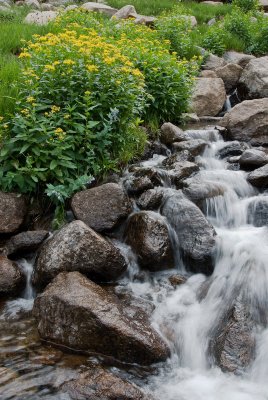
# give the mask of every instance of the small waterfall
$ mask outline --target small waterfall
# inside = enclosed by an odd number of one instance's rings
[[[34,297],[35,293],[31,282],[31,278],[33,270],[33,266],[34,260],[29,261],[25,259],[22,259],[18,261],[18,262],[26,278],[26,285],[23,294],[23,298],[27,300],[32,300]]]

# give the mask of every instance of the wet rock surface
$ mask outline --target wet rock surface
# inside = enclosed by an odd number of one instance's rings
[[[184,183],[185,188],[184,186],[183,192],[186,197],[198,205],[200,205],[204,200],[218,196],[222,196],[224,193],[226,189],[223,184],[215,182],[206,182],[202,181],[201,183],[198,179],[187,179]]]
[[[0,255],[0,297],[9,296],[13,296],[18,295],[23,288],[25,281],[25,279],[22,272],[16,263],[10,260],[4,255]]]
[[[256,169],[248,175],[248,181],[254,186],[261,188],[266,188],[268,185],[268,164],[267,164],[262,167]]]
[[[185,132],[173,124],[171,123],[164,123],[161,127],[161,132],[160,136],[161,142],[167,145],[170,145],[175,142],[179,142],[187,140],[191,139],[190,138]]]
[[[27,205],[24,197],[15,193],[8,193],[0,192],[0,234],[12,233],[15,232],[19,229],[23,222],[27,212]]]
[[[76,193],[73,197],[71,202],[71,206],[74,214],[77,219],[82,221],[97,232],[109,231],[116,227],[123,220],[130,214],[132,207],[129,199],[121,186],[115,183],[108,183],[103,185]]]
[[[253,201],[249,204],[248,209],[248,223],[252,224],[257,227],[266,226],[268,225],[268,199],[262,199],[254,201]]]
[[[244,151],[239,159],[239,163],[241,167],[252,167],[254,168],[262,166],[268,163],[268,158],[267,154],[263,151],[258,150],[254,149],[249,149]]]
[[[223,323],[218,330],[214,345],[214,353],[218,366],[225,372],[230,372],[239,374],[249,366],[254,356],[255,348],[255,343],[253,333],[253,324],[248,314],[246,307],[238,301],[234,306],[226,320],[221,322]]]
[[[248,144],[239,142],[240,141],[235,141],[228,144],[223,147],[217,152],[217,156],[221,159],[229,157],[238,156],[239,156],[249,147]]]
[[[156,188],[158,189],[151,189],[146,191],[138,198],[137,202],[138,206],[142,209],[149,210],[154,210],[160,207],[163,197],[163,192],[161,188]]]
[[[134,384],[132,384],[108,371],[100,368],[95,368],[95,369],[84,373],[76,380],[70,381],[63,386],[63,390],[69,394],[72,399],[108,400],[153,400],[152,396],[146,394]]]
[[[196,156],[202,154],[208,143],[205,141],[201,139],[191,139],[193,140],[189,140],[179,143],[174,143],[173,146],[174,150],[177,152],[186,150],[195,157]]]
[[[139,265],[151,271],[157,271],[173,267],[174,263],[173,255],[173,251],[167,225],[165,219],[158,214],[150,211],[136,213],[129,218],[125,233],[126,243],[130,245],[138,256]]]
[[[30,253],[36,251],[39,247],[49,235],[48,231],[42,230],[44,231],[32,231],[22,232],[12,237],[7,243],[4,250],[6,254],[10,256],[19,255]]]
[[[145,320],[141,323],[126,316],[117,297],[112,295],[77,272],[59,274],[43,293],[36,298],[34,306],[34,314],[38,322],[38,329],[42,338],[78,350],[104,354],[126,362],[144,364],[149,364],[165,360],[169,355],[168,347],[158,334],[151,328],[149,322]]]
[[[43,286],[50,282],[56,275],[63,271],[80,271],[94,280],[107,281],[117,279],[126,269],[126,263],[124,258],[116,247],[99,235],[85,224],[81,221],[74,221],[64,227],[45,243],[41,250],[34,268],[33,283],[39,286]]]
[[[207,274],[213,273],[213,254],[215,246],[215,233],[214,229],[206,219],[203,214],[197,206],[180,193],[167,196],[167,199],[162,208],[162,214],[166,217],[177,233],[179,246],[187,267],[190,270],[194,272],[201,272]]]

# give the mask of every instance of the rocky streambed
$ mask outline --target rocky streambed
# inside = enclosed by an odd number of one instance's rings
[[[245,93],[246,99],[235,106],[222,118],[209,115],[210,123],[198,112],[198,122],[184,130],[170,123],[165,123],[161,129],[160,141],[151,144],[143,160],[131,165],[121,177],[115,176],[105,183],[78,193],[71,199],[68,224],[56,232],[52,232],[35,219],[34,212],[23,198],[13,194],[0,193],[0,229],[2,240],[2,254],[0,258],[0,399],[84,399],[195,400],[200,399],[267,400],[268,330],[268,272],[267,267],[268,245],[268,154],[267,145],[268,123],[268,105],[264,90],[253,91],[252,77]],[[209,65],[221,62],[212,58]],[[237,80],[234,87],[239,91],[239,84]]]

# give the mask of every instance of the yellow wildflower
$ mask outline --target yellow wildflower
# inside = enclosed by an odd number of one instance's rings
[[[26,100],[28,103],[33,103],[35,100],[33,96],[28,96]]]
[[[29,110],[27,109],[23,109],[22,111],[21,109],[21,114],[28,115],[29,114]]]
[[[0,116],[0,122],[3,121],[4,117]]]
[[[91,92],[87,90],[86,92],[85,90],[85,95],[88,96],[92,93]]]
[[[55,129],[54,133],[55,131],[55,134],[59,134],[64,133],[63,129],[62,128],[59,128]]]
[[[3,126],[4,129],[7,129],[8,127],[7,123],[6,125],[5,123]]]
[[[54,71],[55,70],[55,66],[53,65],[45,65],[45,70],[44,68],[45,72],[48,71]]]
[[[74,61],[70,59],[67,59],[63,61],[63,64],[68,65],[73,65],[76,63]]]
[[[98,72],[98,67],[94,65],[89,65],[91,64],[87,65],[87,70],[90,72]]]
[[[51,108],[51,112],[54,113],[59,112],[60,111],[60,107],[55,105],[52,105]]]
[[[29,52],[21,52],[18,58],[31,58],[31,56]]]

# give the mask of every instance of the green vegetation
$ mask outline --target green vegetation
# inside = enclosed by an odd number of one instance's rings
[[[177,122],[182,114],[187,111],[192,85],[202,62],[199,46],[219,55],[230,49],[261,55],[268,52],[268,21],[256,7],[256,1],[235,0],[233,5],[213,6],[188,1],[166,0],[136,0],[132,2],[139,13],[158,16],[154,29],[136,25],[129,20],[120,22],[103,15],[79,9],[65,13],[45,27],[23,24],[23,19],[29,10],[24,8],[11,12],[0,12],[1,35],[0,40],[0,133],[1,137],[0,160],[1,189],[33,194],[46,192],[53,202],[62,204],[75,191],[83,187],[92,179],[119,168],[142,152],[147,138],[140,124],[155,130],[163,120]],[[125,0],[110,0],[109,4],[119,8],[127,4]],[[192,27],[190,16],[196,16],[198,27]],[[210,27],[206,22],[215,17],[215,23]]]

